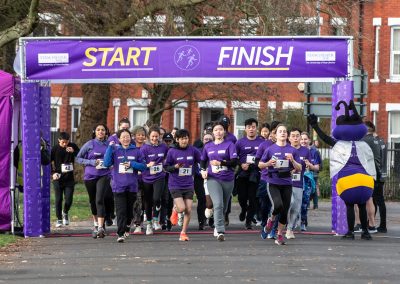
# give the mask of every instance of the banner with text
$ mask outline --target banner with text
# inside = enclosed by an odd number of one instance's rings
[[[45,39],[21,38],[25,49],[24,80],[51,80],[67,82],[150,82],[158,83],[165,82],[242,82],[303,81],[312,77],[316,81],[326,81],[330,78],[348,77],[349,43],[349,38],[295,38],[219,38],[86,38],[81,39],[67,38],[57,38]]]

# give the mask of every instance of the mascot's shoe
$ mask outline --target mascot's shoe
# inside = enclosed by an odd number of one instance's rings
[[[342,235],[342,239],[346,239],[353,240],[355,239],[354,233],[349,231],[350,232],[347,232],[343,237]]]
[[[372,240],[372,237],[368,231],[364,231],[361,235],[361,239],[368,240]]]

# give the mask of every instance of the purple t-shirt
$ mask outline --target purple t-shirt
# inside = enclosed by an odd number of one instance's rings
[[[165,143],[161,143],[157,145],[145,144],[139,149],[143,155],[145,159],[146,164],[147,164],[153,161],[156,163],[151,167],[142,172],[142,178],[145,183],[153,183],[157,180],[161,178],[165,178],[166,174],[163,170],[163,163],[167,155],[168,147]]]
[[[230,141],[235,144],[237,142],[237,138],[232,133],[228,132],[227,132],[224,139],[226,141]]]
[[[302,170],[301,173],[294,173],[292,176],[292,183],[293,187],[303,188],[303,180],[305,169],[306,168],[305,161],[306,159],[310,161],[311,160],[311,156],[310,151],[308,148],[301,146],[297,150],[299,156],[300,162],[302,166]]]
[[[235,146],[231,141],[224,140],[221,144],[215,144],[215,142],[210,142],[205,145],[201,156],[201,160],[208,162],[208,176],[222,181],[234,181],[234,171],[231,167],[223,166],[211,166],[210,162],[211,160],[224,161],[228,161],[237,158],[237,154]]]
[[[264,140],[259,146],[259,147],[256,153],[256,159],[261,159],[261,158],[268,147],[275,143],[271,140]],[[261,180],[266,181],[267,179],[268,172],[268,168],[265,168],[261,170]]]
[[[177,164],[182,164],[182,167],[169,174],[168,183],[168,187],[170,191],[193,189],[194,185],[193,176],[194,176],[197,165],[200,161],[200,154],[199,150],[192,146],[188,146],[186,149],[178,148],[171,148],[168,152],[165,162],[165,166],[173,166]]]
[[[85,143],[79,152],[76,158],[77,162],[85,166],[84,175],[84,180],[92,180],[106,175],[110,175],[110,169],[103,167],[96,167],[96,160],[104,160],[104,156],[108,145],[108,141],[101,141],[97,139],[92,139]]]
[[[277,158],[277,162],[275,167],[268,167],[268,172],[266,180],[269,183],[279,185],[292,185],[292,178],[290,173],[294,168],[291,162],[287,160],[285,155],[289,153],[292,154],[295,161],[299,163],[300,161],[297,150],[289,144],[287,144],[284,146],[279,146],[276,144],[272,144],[264,153],[261,159],[262,162],[267,162],[273,157]],[[289,175],[286,177],[278,177],[279,173],[282,174],[288,174],[289,171]]]
[[[244,138],[239,139],[235,145],[239,160],[241,164],[246,163],[254,163],[256,153],[259,148],[260,144],[264,142],[265,140],[260,137],[257,137],[253,140],[248,139],[247,137],[242,137]]]

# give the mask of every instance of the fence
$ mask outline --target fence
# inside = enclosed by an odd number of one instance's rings
[[[384,164],[387,174],[385,181],[384,188],[384,192],[385,200],[400,200],[400,143],[395,143],[391,144],[387,144],[387,151],[386,164]],[[322,198],[331,198],[331,183],[329,173],[329,162],[330,148],[320,148],[319,150],[322,158],[324,162],[323,169],[320,173],[319,178],[320,190]]]

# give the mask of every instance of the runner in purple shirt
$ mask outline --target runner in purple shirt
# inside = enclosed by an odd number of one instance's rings
[[[112,188],[114,193],[117,215],[117,236],[118,234],[117,242],[122,243],[129,236],[130,224],[133,214],[133,205],[136,199],[138,188],[138,176],[137,171],[143,171],[146,167],[144,162],[144,158],[139,150],[131,142],[131,134],[129,130],[124,129],[117,132],[117,137],[119,137],[120,145],[110,142],[104,158],[104,166],[107,167],[113,166],[112,173]]]
[[[234,145],[232,142],[223,140],[225,132],[223,124],[220,122],[216,122],[213,127],[213,133],[215,140],[205,145],[201,157],[201,172],[203,179],[207,179],[207,185],[214,207],[214,218],[215,226],[214,235],[218,241],[225,241],[225,226],[224,213],[226,212],[228,203],[232,193],[234,184],[234,169],[238,162],[236,150]]]
[[[255,164],[256,153],[259,148],[260,144],[264,142],[263,138],[257,136],[257,131],[258,121],[253,118],[245,120],[245,128],[246,136],[238,140],[236,144],[236,149],[241,167],[237,175],[236,186],[238,194],[238,198],[241,209],[239,216],[239,220],[243,222],[246,220],[245,225],[246,229],[251,230],[252,228],[252,221],[255,215],[256,211],[257,198],[256,197],[260,177],[260,173],[258,168]]]
[[[161,226],[159,222],[159,215],[161,208],[161,198],[165,189],[165,178],[166,174],[163,170],[163,164],[168,151],[168,146],[160,141],[160,129],[157,127],[150,127],[148,135],[148,142],[143,145],[140,150],[144,157],[146,162],[147,168],[146,170],[142,171],[142,176],[144,189],[145,207],[147,220],[146,235],[153,235],[153,226],[155,230],[161,230]]]
[[[128,118],[125,117],[121,119],[118,124],[118,130],[120,130],[125,129],[130,130],[131,124]],[[113,141],[115,144],[120,144],[120,142],[117,136],[117,133],[112,134],[114,135],[109,135],[108,139],[108,143],[109,142]],[[133,140],[131,143],[134,144]]]
[[[168,187],[174,201],[174,208],[171,217],[171,223],[175,224],[178,219],[178,213],[184,213],[183,224],[179,240],[182,241],[189,241],[189,237],[187,235],[187,230],[190,222],[194,191],[194,177],[197,164],[200,162],[200,152],[194,147],[189,144],[189,132],[185,129],[176,130],[175,137],[177,143],[176,147],[169,150],[164,164],[165,170],[169,172]]]
[[[268,234],[271,230],[274,222],[277,215],[280,214],[278,228],[278,236],[274,243],[279,245],[283,245],[285,244],[282,232],[287,223],[287,217],[291,199],[292,191],[292,181],[291,172],[292,170],[301,171],[301,166],[297,150],[287,143],[287,127],[281,123],[276,129],[276,143],[270,146],[263,155],[259,163],[261,167],[267,166],[268,168],[267,182],[269,183],[268,192],[273,208],[272,216],[268,219],[264,231]]]
[[[105,153],[108,145],[107,136],[109,133],[107,126],[103,124],[99,124],[94,128],[93,135],[93,139],[85,143],[80,150],[76,158],[76,162],[85,166],[84,175],[84,182],[88,193],[94,226],[92,234],[93,238],[105,238],[105,217],[106,213],[105,200],[105,195],[110,190],[110,170],[103,165]]]

